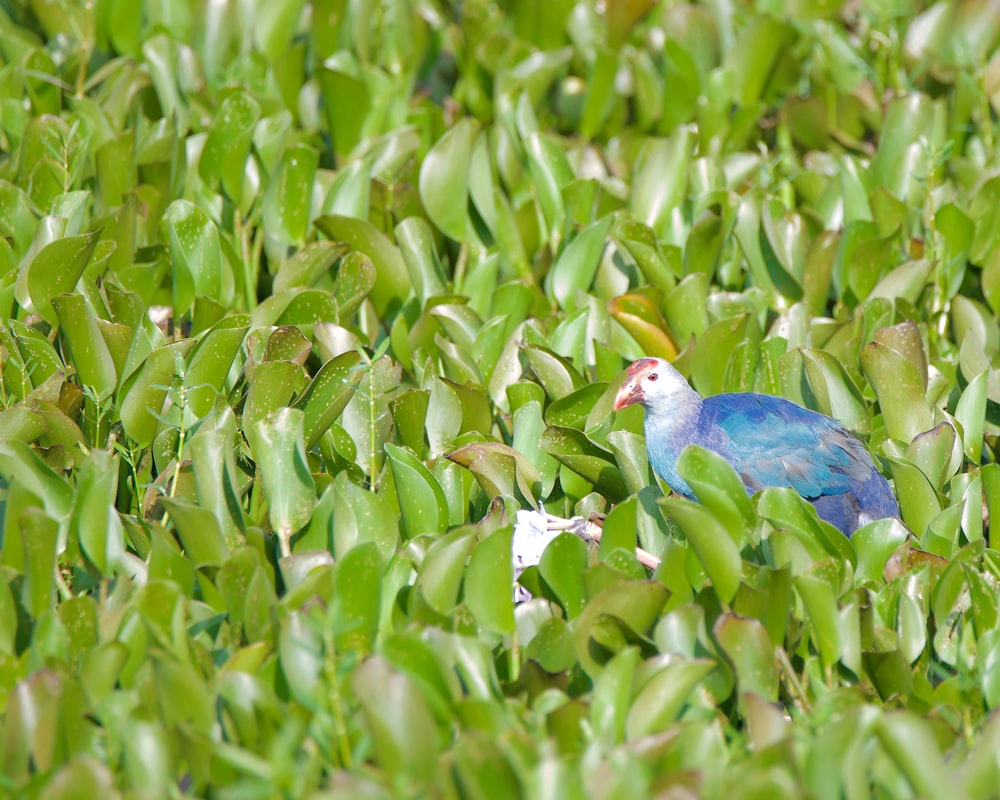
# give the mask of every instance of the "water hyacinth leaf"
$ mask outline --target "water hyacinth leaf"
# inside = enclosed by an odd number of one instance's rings
[[[895,98],[888,106],[883,136],[871,168],[874,185],[885,187],[898,198],[908,201],[911,182],[916,171],[914,161],[921,146],[919,142],[933,132],[933,104],[928,96],[916,92]]]
[[[679,234],[675,229],[676,219],[687,189],[687,176],[696,141],[694,132],[689,126],[679,128],[670,138],[653,141],[647,147],[645,157],[636,163],[636,173],[630,205],[633,217],[653,230],[658,240],[676,244],[682,244]]]
[[[659,583],[652,581],[630,581],[605,588],[590,599],[576,623],[574,638],[578,658],[581,665],[591,677],[596,677],[603,672],[604,666],[593,657],[594,651],[591,646],[592,635],[595,631],[595,627],[609,620],[618,627],[619,632],[627,630],[632,641],[648,640],[654,625],[659,618],[669,597],[669,591]]]
[[[118,565],[124,550],[124,530],[114,504],[117,496],[119,459],[103,450],[92,450],[79,470],[73,513],[71,518],[70,535],[75,536],[88,560],[102,577],[109,577]]]
[[[864,430],[869,420],[869,412],[862,396],[855,383],[839,361],[823,351],[806,348],[801,348],[805,376],[816,402],[816,409],[836,419],[852,430]]]
[[[83,273],[99,240],[99,234],[94,232],[63,238],[57,238],[47,244],[22,266],[17,278],[15,294],[20,306],[37,311],[49,324],[56,325],[57,318],[51,304],[54,296],[72,292]]]
[[[288,148],[283,155],[276,173],[272,178],[263,199],[262,212],[263,225],[267,234],[281,244],[300,246],[304,245],[310,224],[312,191],[319,155],[315,149],[305,144],[297,144]]]
[[[975,464],[980,462],[982,452],[983,436],[987,403],[987,389],[988,373],[984,371],[973,378],[963,392],[956,406],[955,417],[962,427],[962,440],[966,457]]]
[[[941,504],[938,494],[922,470],[910,461],[902,458],[890,458],[890,462],[895,489],[903,520],[911,529],[918,533],[923,533],[932,519],[941,511]]]
[[[318,371],[302,394],[295,402],[295,407],[304,410],[304,433],[306,449],[311,448],[339,417],[353,396],[357,388],[352,378],[354,368],[360,363],[361,357],[357,351],[348,351],[337,356],[324,364]]]
[[[371,652],[377,635],[380,615],[382,566],[383,562],[377,546],[374,542],[366,542],[355,547],[337,562],[334,583],[334,599],[335,619],[334,623],[335,643],[338,652],[355,652],[366,654]]]
[[[352,318],[372,291],[377,279],[376,269],[370,258],[359,252],[351,252],[340,261],[334,284],[334,296],[340,318],[346,321]]]
[[[273,290],[276,294],[292,288],[304,288],[315,286],[347,252],[346,245],[330,242],[310,242],[281,264],[273,283]]]
[[[196,417],[203,417],[211,410],[216,396],[225,388],[226,378],[247,332],[250,320],[247,315],[232,315],[224,318],[203,335],[190,352],[184,378],[185,385],[189,390],[186,400]]]
[[[330,188],[322,209],[322,214],[331,214],[362,219],[367,219],[370,207],[372,158],[368,157],[350,163],[338,172]]]
[[[928,379],[928,361],[923,338],[919,327],[911,319],[898,324],[879,327],[874,333],[874,340],[900,354],[912,363],[926,391]]]
[[[718,666],[716,662],[708,659],[698,659],[668,665],[654,675],[641,689],[629,709],[626,723],[628,739],[633,741],[662,730],[676,720],[697,688]]]
[[[884,715],[877,724],[875,730],[878,741],[897,767],[902,771],[913,790],[921,796],[936,796],[941,792],[948,793],[950,782],[947,769],[933,733],[925,718],[912,712],[899,710]]]
[[[437,480],[424,464],[409,451],[392,444],[386,444],[385,449],[389,459],[398,498],[403,529],[407,539],[426,533],[443,533],[448,524],[449,516],[447,500]]]
[[[226,304],[232,296],[234,287],[231,275],[225,267],[217,228],[204,211],[189,201],[181,199],[175,201],[168,207],[166,216],[168,232],[170,237],[170,252],[173,271],[173,297],[174,313],[179,315],[190,311],[196,295],[215,298]]]
[[[747,347],[754,355],[760,338],[759,328],[749,315],[743,314],[732,318],[720,320],[711,324],[696,340],[691,359],[691,380],[695,388],[703,395],[717,394],[726,389],[725,382],[731,359],[741,346]]]
[[[202,507],[184,498],[161,498],[160,502],[169,513],[188,557],[195,567],[220,566],[229,558],[229,551],[218,520],[211,510]]]
[[[589,384],[574,392],[551,403],[546,411],[545,420],[547,424],[559,427],[571,427],[583,430],[588,426],[589,417],[597,410],[596,405],[607,392],[608,384],[603,382],[598,382]]]
[[[480,442],[466,445],[446,454],[447,458],[471,471],[478,481],[484,492],[491,498],[499,496],[507,496],[525,500],[532,505],[536,503],[540,488],[540,477],[538,472],[526,456],[509,446],[498,442]]]
[[[77,294],[52,297],[52,307],[59,322],[61,334],[65,342],[72,365],[76,368],[77,378],[81,386],[90,387],[100,401],[108,399],[116,388],[118,376],[115,363],[96,321],[83,296]]]
[[[550,426],[543,433],[541,443],[542,449],[561,463],[587,480],[614,502],[619,502],[628,496],[624,483],[613,454],[598,445],[583,432],[572,428]]]
[[[508,635],[514,633],[515,623],[512,590],[514,575],[511,554],[513,527],[507,526],[481,539],[473,551],[465,575],[464,600],[480,626],[487,630]]]
[[[757,510],[761,517],[768,519],[776,527],[786,529],[818,545],[823,551],[853,565],[858,558],[848,538],[826,521],[820,519],[812,505],[800,495],[790,488],[769,487],[763,491],[758,502]]]
[[[722,614],[716,622],[713,631],[716,640],[732,666],[740,693],[751,692],[772,702],[777,699],[779,683],[774,649],[763,625],[755,619],[742,618],[731,614]]]
[[[693,489],[699,500],[724,526],[738,548],[742,548],[756,524],[756,515],[744,485],[729,463],[716,453],[697,446],[689,446],[683,450],[677,462],[677,470]]]
[[[636,668],[640,661],[640,654],[637,647],[629,647],[616,654],[607,664],[595,683],[594,695],[590,710],[590,720],[596,738],[607,746],[613,746],[622,742],[625,734],[625,724],[632,692]]]
[[[924,379],[911,361],[889,346],[876,342],[869,342],[861,352],[861,364],[866,376],[876,392],[889,435],[908,444],[919,433],[931,428],[934,423],[933,415],[924,396]]]
[[[679,498],[664,498],[659,502],[667,514],[677,522],[711,580],[721,602],[728,605],[735,596],[740,584],[742,572],[742,562],[739,548],[727,530],[709,510],[699,504]]]
[[[246,92],[238,91],[230,94],[224,99],[217,110],[200,156],[198,166],[201,179],[208,181],[221,179],[222,187],[237,206],[241,206],[245,167],[250,148],[254,128],[261,115],[260,105]]]
[[[583,573],[587,563],[588,553],[586,544],[578,537],[570,533],[563,533],[556,537],[544,550],[539,566],[539,574],[561,604],[568,620],[577,617],[585,607],[585,596],[583,580]]]
[[[436,538],[428,549],[420,568],[414,588],[431,608],[438,613],[447,614],[453,610],[458,601],[466,563],[475,545],[475,532],[467,527],[457,529]]]
[[[387,236],[366,220],[330,214],[319,217],[313,222],[317,229],[331,240],[347,245],[350,250],[357,251],[367,256],[375,267],[375,280],[370,292],[370,297],[378,314],[383,315],[402,304],[410,292],[411,284],[404,260],[400,251]]]
[[[284,556],[290,552],[289,538],[308,522],[316,501],[315,485],[305,453],[304,432],[305,413],[299,409],[281,408],[245,429],[261,474],[271,525],[280,538]]]
[[[838,607],[835,589],[818,568],[813,575],[801,575],[793,579],[793,584],[807,611],[814,634],[814,640],[824,664],[829,668],[841,658],[844,645],[844,636],[838,616]]]
[[[614,217],[609,215],[593,223],[582,231],[568,243],[558,257],[547,277],[546,285],[549,293],[564,310],[571,311],[575,309],[577,292],[586,292],[593,282],[610,232],[614,222]]]
[[[12,440],[0,440],[0,474],[8,484],[15,483],[32,496],[32,506],[40,500],[47,513],[61,525],[67,522],[72,509],[73,493],[68,483],[54,470],[45,463],[37,452],[25,443]],[[2,555],[8,555],[6,549]]]
[[[551,399],[557,400],[583,387],[584,383],[582,376],[567,360],[548,349],[540,346],[527,345],[522,347],[522,351],[528,364]]]
[[[957,432],[949,422],[942,422],[933,428],[917,435],[910,444],[906,457],[921,470],[936,490],[941,491],[947,481],[951,479],[961,462],[961,451],[957,446]]]
[[[25,564],[25,575],[21,590],[21,604],[30,615],[37,619],[53,607],[55,599],[55,584],[53,577],[56,568],[58,527],[57,522],[39,508],[29,508],[21,517],[19,523],[23,532],[22,536]]]
[[[445,234],[456,241],[465,241],[468,234],[469,224],[467,211],[470,164],[474,143],[478,134],[478,125],[471,118],[465,118],[451,128],[438,140],[425,157],[420,171],[419,188],[422,202],[434,224]]]
[[[162,413],[169,389],[178,382],[183,359],[193,343],[189,341],[182,341],[160,347],[150,354],[135,373],[123,383],[121,390],[121,403],[120,418],[125,432],[141,446],[148,446],[152,441],[160,425],[159,417]]]
[[[608,305],[608,313],[629,332],[647,355],[666,359],[672,362],[677,356],[680,349],[665,321],[653,301],[645,295],[635,294],[627,294],[614,299]]]
[[[407,791],[417,792],[429,785],[435,773],[439,757],[440,737],[433,715],[420,691],[409,676],[395,669],[380,656],[366,662],[355,671],[352,682],[373,739],[372,744],[375,761],[388,774],[395,775]]]
[[[269,414],[287,405],[290,401],[299,382],[301,371],[300,367],[290,361],[268,361],[254,366],[249,382],[249,388],[243,410],[243,423],[245,428],[263,419]]]

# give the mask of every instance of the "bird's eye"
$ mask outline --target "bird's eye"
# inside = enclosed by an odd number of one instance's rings
[[[658,378],[658,373],[654,372],[649,374],[648,379],[650,381],[656,381]]]

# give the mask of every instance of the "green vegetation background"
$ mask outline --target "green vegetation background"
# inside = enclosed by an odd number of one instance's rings
[[[1000,515],[1000,473],[995,461],[1000,405],[1000,162],[997,151],[1000,9],[981,0],[760,0],[756,2],[333,0],[3,0],[0,4],[0,793],[22,798],[634,797],[996,797],[1000,791],[1000,559],[990,540],[989,517]],[[782,394],[840,419],[866,441],[894,482],[906,525],[885,519],[844,540],[794,495],[774,489],[748,500],[732,471],[703,451],[688,452],[681,469],[704,503],[664,499],[647,466],[639,409],[610,413],[623,366],[644,353],[672,358],[702,393],[748,389]],[[535,599],[514,607],[510,553],[514,512],[540,502],[559,516],[610,511],[599,549],[565,533],[521,579]],[[664,560],[653,575],[635,560],[635,542]]]

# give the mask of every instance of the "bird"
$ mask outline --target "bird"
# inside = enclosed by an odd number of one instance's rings
[[[835,419],[803,407],[785,398],[757,393],[729,393],[702,397],[668,361],[658,358],[642,358],[632,363],[612,405],[615,411],[640,403],[645,409],[644,429],[649,459],[655,473],[675,492],[690,499],[698,499],[675,467],[680,453],[689,445],[698,445],[718,454],[732,466],[751,496],[766,487],[790,487],[812,504],[820,516],[849,538],[860,526],[877,519],[899,516],[899,507],[886,478],[877,469],[866,447]]]

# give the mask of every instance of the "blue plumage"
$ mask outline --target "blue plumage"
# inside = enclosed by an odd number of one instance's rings
[[[634,363],[615,401],[616,410],[638,402],[646,408],[645,431],[650,461],[657,474],[676,492],[694,499],[692,490],[676,471],[676,461],[684,447],[694,443],[719,454],[732,465],[751,495],[766,487],[790,487],[812,503],[821,517],[849,536],[867,521],[899,515],[897,503],[885,478],[878,472],[866,448],[834,419],[809,410],[783,398],[751,393],[733,393],[701,398],[672,366],[660,359],[642,359]]]

